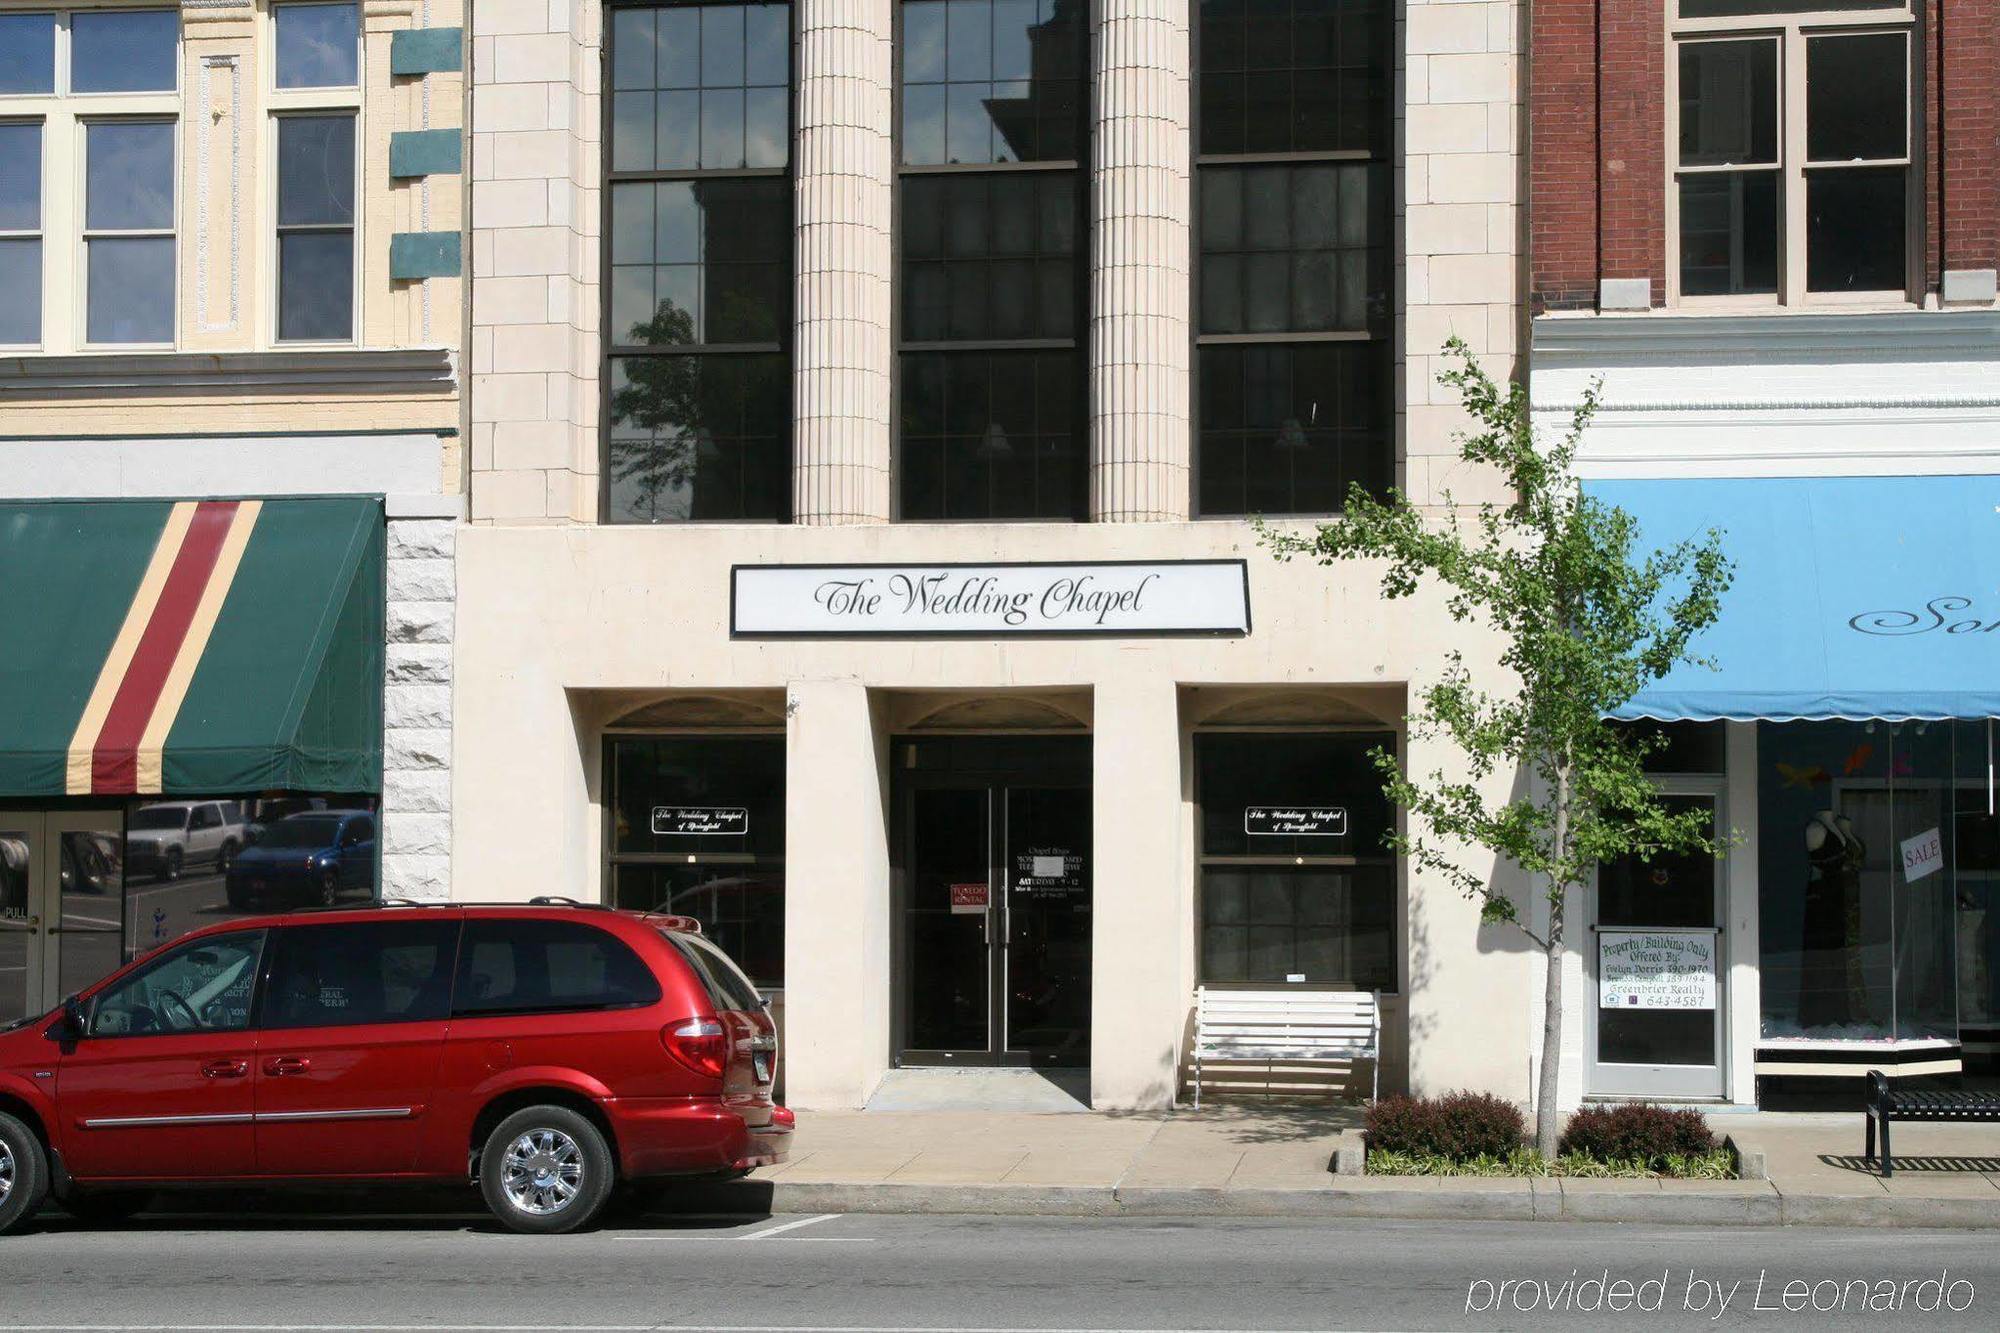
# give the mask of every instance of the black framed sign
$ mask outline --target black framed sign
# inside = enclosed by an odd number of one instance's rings
[[[749,810],[741,807],[656,806],[651,811],[651,831],[658,836],[742,836],[748,834]]]
[[[1241,558],[1196,561],[966,564],[738,565],[731,569],[731,637],[1001,637],[1017,635],[1246,635],[1251,629],[1247,565]]]
[[[1256,836],[1292,836],[1345,837],[1348,832],[1348,812],[1345,807],[1322,805],[1293,805],[1289,806],[1253,806],[1244,808],[1243,829],[1245,834]]]

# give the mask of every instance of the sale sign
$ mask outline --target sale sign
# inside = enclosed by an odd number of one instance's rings
[[[1941,870],[1944,862],[1940,828],[1934,827],[1902,841],[1900,846],[1906,882],[1915,882]]]

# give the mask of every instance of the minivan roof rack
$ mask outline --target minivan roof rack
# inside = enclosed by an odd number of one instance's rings
[[[436,905],[444,905],[397,897],[331,904],[312,904],[292,909],[290,914],[304,914],[372,910],[388,908],[419,908]]]

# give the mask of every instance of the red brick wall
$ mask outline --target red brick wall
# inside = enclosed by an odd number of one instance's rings
[[[1650,278],[1654,305],[1664,302],[1666,201],[1665,6],[1670,0],[1539,0],[1530,9],[1529,66],[1531,299],[1535,311],[1595,308],[1600,278]],[[1919,113],[1923,145],[1923,272],[1926,289],[1936,292],[1944,269],[2000,268],[2000,0],[1919,0],[1922,96]]]
[[[1936,73],[1927,83],[1937,92],[1927,98],[1932,126],[1927,216],[1930,234],[1927,282],[1935,288],[1942,269],[1982,269],[2000,266],[2000,5],[1994,0],[1928,0],[1934,37],[1926,43],[1927,66]],[[1936,109],[1941,101],[1943,111],[1941,127]]]
[[[1598,236],[1596,81],[1597,0],[1539,0],[1530,7],[1529,105],[1531,298],[1534,312],[1594,308],[1597,296]]]

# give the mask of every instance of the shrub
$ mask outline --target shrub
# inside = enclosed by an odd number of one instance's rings
[[[1521,1150],[1525,1124],[1519,1107],[1489,1094],[1460,1091],[1433,1098],[1396,1096],[1376,1101],[1368,1107],[1365,1131],[1368,1150],[1421,1156],[1439,1156],[1457,1161],[1480,1157],[1505,1158]]]
[[[1660,1169],[1669,1158],[1696,1158],[1715,1153],[1719,1145],[1699,1111],[1633,1103],[1581,1108],[1570,1117],[1559,1140],[1559,1155],[1578,1156],[1605,1163],[1639,1161]]]

